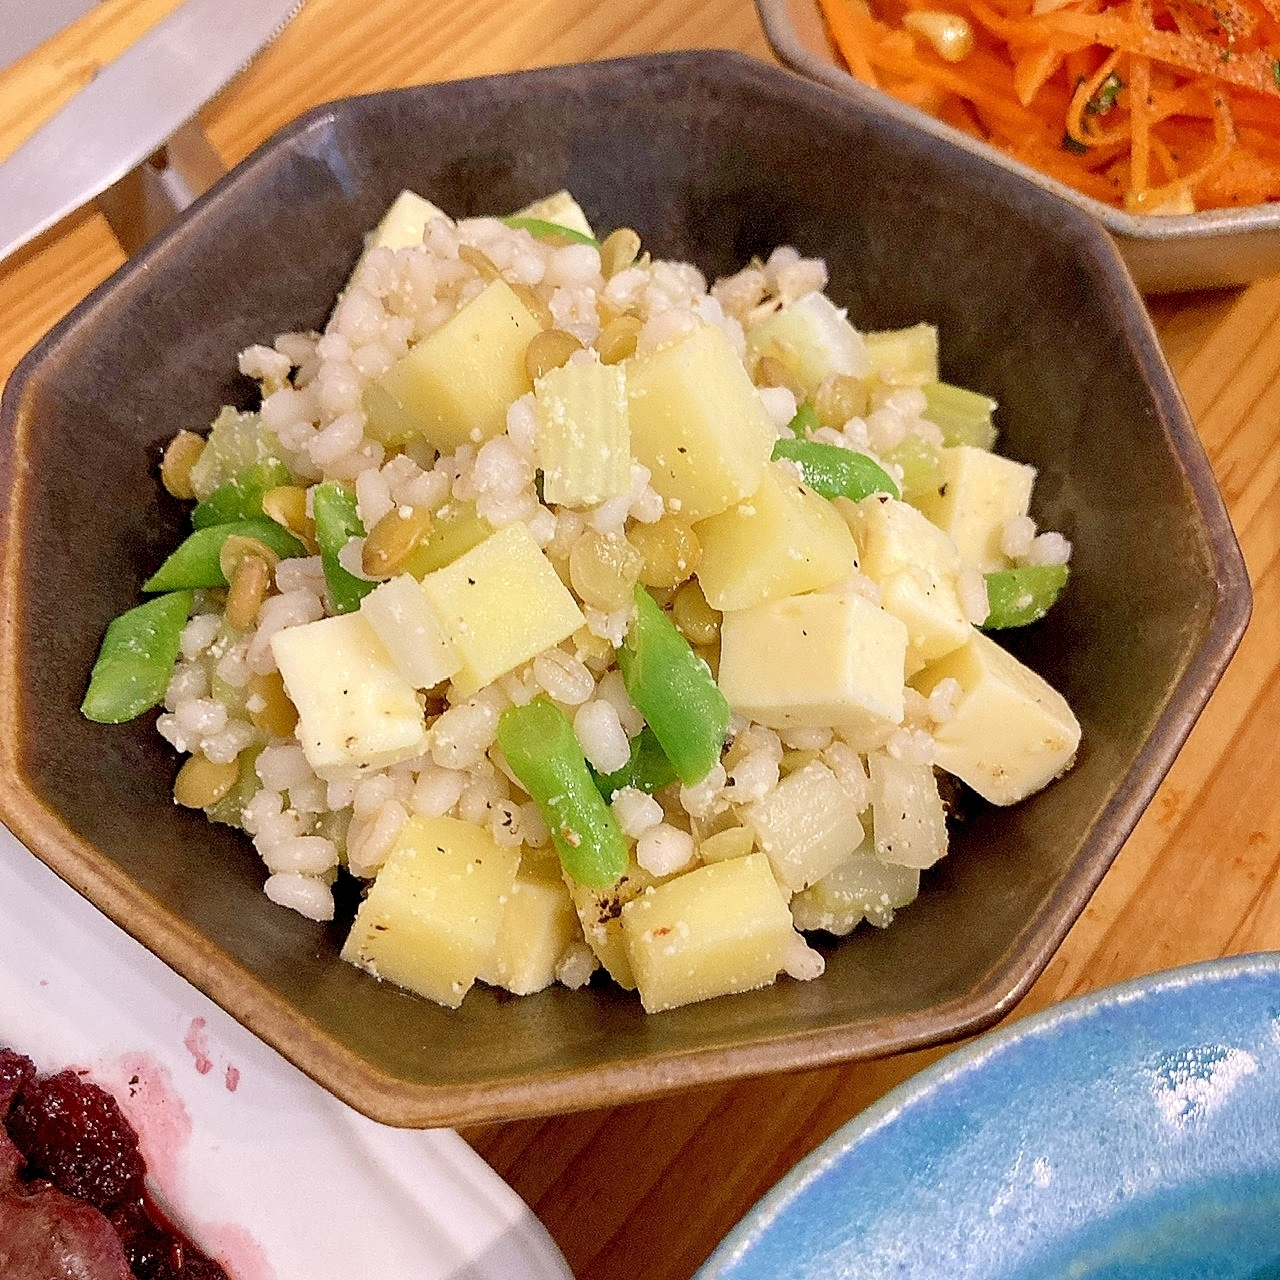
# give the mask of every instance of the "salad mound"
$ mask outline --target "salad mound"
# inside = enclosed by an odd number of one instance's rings
[[[181,431],[164,454],[162,481],[192,503],[192,533],[142,586],[149,598],[108,627],[82,709],[91,720],[117,724],[160,706],[156,728],[183,755],[174,800],[248,832],[264,862],[268,897],[315,920],[332,919],[335,880],[352,875],[364,888],[342,957],[373,974],[455,1008],[478,980],[521,995],[606,974],[652,1012],[824,970],[806,935],[847,935],[863,922],[886,927],[948,846],[940,777],[1001,806],[1022,800],[1071,766],[1081,731],[1063,697],[995,642],[1000,629],[1036,622],[1068,581],[1069,542],[1029,517],[1035,469],[995,453],[994,400],[941,380],[935,327],[861,333],[827,294],[825,264],[784,246],[710,286],[694,265],[653,259],[629,227],[598,237],[579,205],[563,191],[511,216],[456,219],[406,191],[371,233],[323,333],[289,333],[240,353],[239,368],[262,386],[258,410],[223,409],[207,432]]]

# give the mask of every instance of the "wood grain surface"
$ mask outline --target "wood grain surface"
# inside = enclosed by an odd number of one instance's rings
[[[1280,565],[1280,278],[1246,288],[1155,300],[1153,315],[1234,519],[1255,589],[1254,617],[1240,650],[1153,803],[1054,959],[1014,1016],[1134,975],[1212,957],[1280,947]],[[872,1063],[705,1088],[643,1104],[469,1130],[465,1137],[522,1194],[558,1241],[579,1280],[687,1280],[727,1230],[787,1168],[857,1112],[941,1054],[935,1049]],[[298,112],[329,98],[394,86],[652,50],[715,46],[770,57],[751,0],[649,0],[645,5],[603,0],[311,0],[278,41],[202,114],[202,125],[225,161],[231,165]],[[70,218],[0,268],[0,380],[44,331],[123,261],[103,219],[89,209]],[[106,0],[101,9],[130,18],[142,30],[166,0]],[[0,75],[0,139],[19,91]],[[89,66],[95,54],[81,45],[76,56]]]

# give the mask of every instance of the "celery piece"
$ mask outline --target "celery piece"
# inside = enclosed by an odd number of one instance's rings
[[[253,463],[237,472],[231,480],[225,482],[197,504],[191,513],[192,526],[197,529],[263,515],[262,499],[265,493],[274,488],[292,483],[293,477],[285,464],[274,458],[267,458]]]
[[[243,469],[260,460],[279,455],[279,444],[274,434],[264,427],[258,412],[239,412],[232,407],[225,405],[213,421],[204,448],[191,470],[190,481],[196,498],[203,499]]]
[[[519,215],[510,215],[500,220],[513,229],[525,229],[537,238],[560,244],[587,244],[599,247],[599,242],[593,237],[575,229],[546,219]]]
[[[156,593],[184,589],[217,587],[229,585],[219,563],[222,546],[230,536],[240,536],[258,540],[282,559],[306,555],[306,549],[300,541],[272,519],[259,517],[206,526],[193,532],[176,548],[142,587],[143,592]]]
[[[820,428],[822,424],[816,410],[811,401],[805,400],[798,407],[794,415],[788,423],[786,429],[789,434],[799,439],[805,439],[812,432]]]
[[[805,484],[826,498],[846,497],[857,501],[876,493],[887,493],[896,499],[900,497],[898,486],[885,470],[869,456],[834,444],[782,437],[774,444],[772,460],[787,459],[798,465]]]
[[[116,724],[131,720],[162,702],[179,652],[180,637],[193,605],[193,592],[184,590],[162,595],[124,612],[108,624],[80,711],[88,719],[97,723]]]
[[[573,362],[552,369],[536,380],[534,389],[537,420],[537,445],[541,462],[544,501],[574,507],[592,506],[631,491],[630,433],[625,372],[621,365],[607,365],[597,362]]]
[[[941,481],[940,455],[936,446],[918,434],[909,434],[886,456],[886,460],[902,472],[901,490],[903,500],[913,504],[920,496],[931,492],[936,493]]]
[[[608,888],[617,882],[629,866],[628,843],[595,783],[571,724],[561,710],[542,696],[522,706],[514,705],[505,709],[499,718],[498,741],[509,766],[537,806],[547,824],[565,872],[576,882],[595,888]]]
[[[335,614],[345,614],[358,609],[361,599],[377,586],[376,582],[358,578],[343,567],[339,560],[339,553],[352,538],[363,536],[366,532],[357,512],[355,496],[338,481],[325,481],[313,489],[313,514],[326,584]]]
[[[623,645],[618,651],[618,661],[628,693],[644,717],[683,784],[694,785],[702,781],[720,759],[730,715],[729,706],[704,660],[700,658],[643,586],[637,585],[634,595],[636,611]]]
[[[806,394],[812,394],[831,375],[865,376],[870,367],[862,336],[848,321],[845,311],[837,307],[824,294],[815,291],[807,294],[752,325],[746,333],[747,364],[750,368],[759,358],[768,357],[781,363]]]
[[[944,446],[949,447],[967,445],[989,450],[993,448],[997,433],[993,421],[993,415],[998,403],[988,396],[944,382],[933,382],[922,387],[927,403],[925,416],[942,430]]]
[[[864,334],[864,339],[871,360],[872,372],[885,384],[899,386],[922,386],[939,380],[939,359],[938,332],[934,325],[922,323],[909,328]]]
[[[1067,564],[1026,566],[990,572],[985,575],[989,607],[988,615],[982,626],[984,630],[1002,629],[1026,625],[1040,619],[1056,601],[1068,579],[1069,571]]]
[[[629,787],[651,794],[675,781],[678,775],[650,727],[646,725],[632,741],[630,758],[622,768],[608,775],[593,774],[597,788],[606,800],[611,800],[616,791]]]

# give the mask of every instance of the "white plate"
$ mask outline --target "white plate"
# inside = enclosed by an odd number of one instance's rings
[[[70,889],[0,826],[0,1042],[29,1055],[43,1072],[76,1066],[113,1093],[138,1131],[157,1198],[202,1248],[222,1262],[233,1280],[317,1280],[386,1277],[390,1280],[573,1280],[563,1257],[526,1205],[453,1130],[405,1131],[377,1125],[340,1103],[263,1044]]]

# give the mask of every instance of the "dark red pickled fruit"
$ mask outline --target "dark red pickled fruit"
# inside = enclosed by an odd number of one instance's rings
[[[132,1271],[137,1280],[227,1280],[224,1270],[184,1238],[152,1200],[145,1198],[120,1204],[110,1215],[110,1220],[122,1243]]]
[[[13,1099],[36,1074],[33,1062],[29,1058],[10,1049],[0,1046],[0,1122],[3,1122],[8,1113]]]
[[[104,1212],[117,1203],[144,1194],[145,1165],[134,1133],[111,1094],[67,1069],[55,1075],[32,1079],[25,1085],[10,1109],[7,1126],[12,1141],[27,1158],[26,1178],[45,1178],[65,1194],[86,1201]]]

